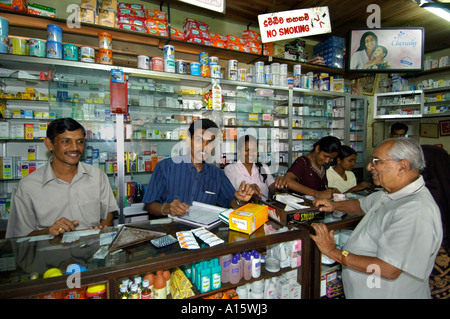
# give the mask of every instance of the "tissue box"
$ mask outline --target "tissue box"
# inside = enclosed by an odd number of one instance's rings
[[[245,233],[250,235],[266,222],[268,221],[268,205],[262,205],[251,203],[249,203],[235,210],[229,214],[229,229]]]

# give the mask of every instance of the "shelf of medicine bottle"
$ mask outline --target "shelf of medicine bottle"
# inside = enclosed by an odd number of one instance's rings
[[[334,127],[329,128],[325,127],[292,127],[293,130],[342,130],[345,128],[341,127],[333,128]]]
[[[317,141],[321,140],[319,138],[315,139],[294,139],[293,137],[292,141]],[[337,138],[342,141],[343,139],[341,138]],[[296,152],[304,152],[302,151],[293,151]]]
[[[224,128],[273,128],[284,129],[288,129],[288,126],[282,126],[264,125],[224,125]]]
[[[424,105],[435,104],[445,104],[450,103],[450,100],[441,100],[437,101],[432,101],[424,102]]]
[[[225,283],[221,283],[221,287],[204,293],[201,293],[193,283],[192,289],[195,295],[186,299],[191,299],[202,298],[224,291],[231,289],[257,281],[262,280],[273,277],[278,276],[293,270],[297,270],[297,271],[301,270],[301,266],[294,268],[288,267],[282,268],[276,272],[270,272],[266,270],[264,266],[265,264],[261,263],[261,275],[257,278],[253,278],[246,280],[242,278],[238,283],[234,284],[230,283],[231,282]],[[189,279],[192,284],[191,278]],[[299,278],[299,276],[296,277]]]
[[[324,72],[342,75],[345,73],[345,69],[338,69],[285,59],[227,49],[175,40],[167,37],[163,37],[137,32],[120,29],[116,28],[81,22],[81,28],[68,28],[66,19],[46,17],[23,13],[4,10],[0,10],[3,17],[9,20],[10,27],[18,27],[26,30],[31,29],[42,32],[41,38],[46,38],[46,29],[48,24],[55,24],[60,25],[63,29],[63,34],[68,35],[75,38],[86,37],[98,38],[98,33],[104,31],[110,33],[114,41],[122,41],[128,43],[133,43],[161,49],[165,45],[169,44],[174,46],[177,52],[197,55],[202,52],[208,52],[210,56],[216,56],[222,59],[228,60],[235,59],[243,63],[252,64],[258,61],[285,63],[289,65],[301,64],[303,72]],[[137,57],[138,53],[126,52],[114,50],[113,54],[119,54]],[[22,34],[14,34],[20,36],[27,36],[27,32]],[[84,45],[81,43],[74,43],[78,45]]]
[[[439,117],[446,117],[450,116],[450,111],[445,111],[447,112],[431,113],[425,113],[421,115],[422,118],[426,118]]]
[[[40,104],[48,104],[49,102],[48,100],[44,100],[28,99],[21,99],[11,98],[1,97],[0,100],[6,102],[17,102],[21,103],[23,102],[27,104],[35,103]],[[6,94],[8,94],[7,92]]]
[[[446,91],[450,91],[450,86],[437,86],[439,87],[435,87],[423,88],[423,90],[425,94],[437,92]]]

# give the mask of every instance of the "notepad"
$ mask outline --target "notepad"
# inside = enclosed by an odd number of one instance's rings
[[[194,201],[189,209],[189,213],[181,216],[168,216],[177,221],[182,222],[201,227],[210,228],[216,225],[222,221],[219,217],[220,213],[229,209],[226,208]]]

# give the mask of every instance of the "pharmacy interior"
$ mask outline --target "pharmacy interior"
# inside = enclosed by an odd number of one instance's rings
[[[258,161],[274,168],[273,176],[283,176],[296,159],[309,153],[315,143],[327,136],[334,136],[356,152],[356,164],[353,170],[359,182],[371,180],[366,165],[376,145],[386,138],[393,123],[402,122],[408,126],[407,135],[424,144],[433,144],[450,151],[449,107],[450,93],[449,28],[438,27],[431,35],[426,25],[394,24],[386,20],[384,13],[393,9],[382,3],[369,10],[368,6],[378,1],[346,1],[355,8],[354,13],[345,13],[331,0],[329,7],[315,8],[315,1],[303,1],[299,8],[276,3],[255,1],[248,9],[242,2],[227,1],[224,14],[180,2],[93,0],[37,1],[14,0],[6,4],[0,1],[1,32],[0,55],[1,72],[0,123],[0,228],[3,238],[7,227],[12,193],[19,181],[45,165],[50,155],[44,141],[49,121],[70,117],[80,122],[86,130],[86,145],[81,161],[99,168],[107,175],[119,208],[112,227],[68,232],[62,235],[26,236],[0,240],[0,298],[101,298],[182,299],[186,298],[235,299],[298,299],[343,297],[340,264],[322,255],[311,238],[311,222],[324,222],[335,234],[336,247],[342,248],[361,217],[347,214],[319,212],[312,204],[311,197],[280,193],[271,198],[254,198],[254,203],[237,210],[206,207],[215,216],[212,220],[150,219],[141,200],[157,163],[186,151],[189,124],[198,119],[210,119],[220,127],[221,137],[214,155],[214,164],[222,169],[238,161],[238,138],[248,134],[258,138]],[[358,65],[360,40],[370,28],[388,49],[380,52],[379,61]],[[388,40],[394,33],[405,46],[414,42],[407,57],[400,55]],[[426,11],[413,1],[403,0],[405,9]],[[426,15],[420,21],[442,25],[448,22]],[[348,200],[368,196],[368,191],[345,194]],[[358,19],[364,18],[343,31],[344,22]],[[287,14],[267,17],[262,13],[279,11]],[[270,28],[292,22],[300,26]],[[375,30],[369,21],[382,23]],[[260,13],[265,20],[258,22]]]

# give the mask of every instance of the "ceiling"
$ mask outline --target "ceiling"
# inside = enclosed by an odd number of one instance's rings
[[[344,37],[347,35],[348,31],[354,28],[367,28],[367,19],[372,12],[367,13],[367,7],[371,4],[378,4],[380,8],[381,18],[381,28],[392,27],[423,27],[425,31],[425,53],[433,52],[438,50],[450,48],[450,22],[438,17],[432,13],[420,7],[413,0],[296,0],[223,0],[226,4],[226,13],[224,15],[201,9],[205,15],[231,20],[255,27],[259,28],[258,19],[258,15],[265,13],[286,11],[321,6],[328,6],[331,18],[331,26],[333,35]],[[326,34],[310,38],[314,40],[322,41],[331,35]],[[188,10],[188,7],[180,2],[172,3],[170,5],[181,6]],[[440,0],[445,2],[448,0]]]

